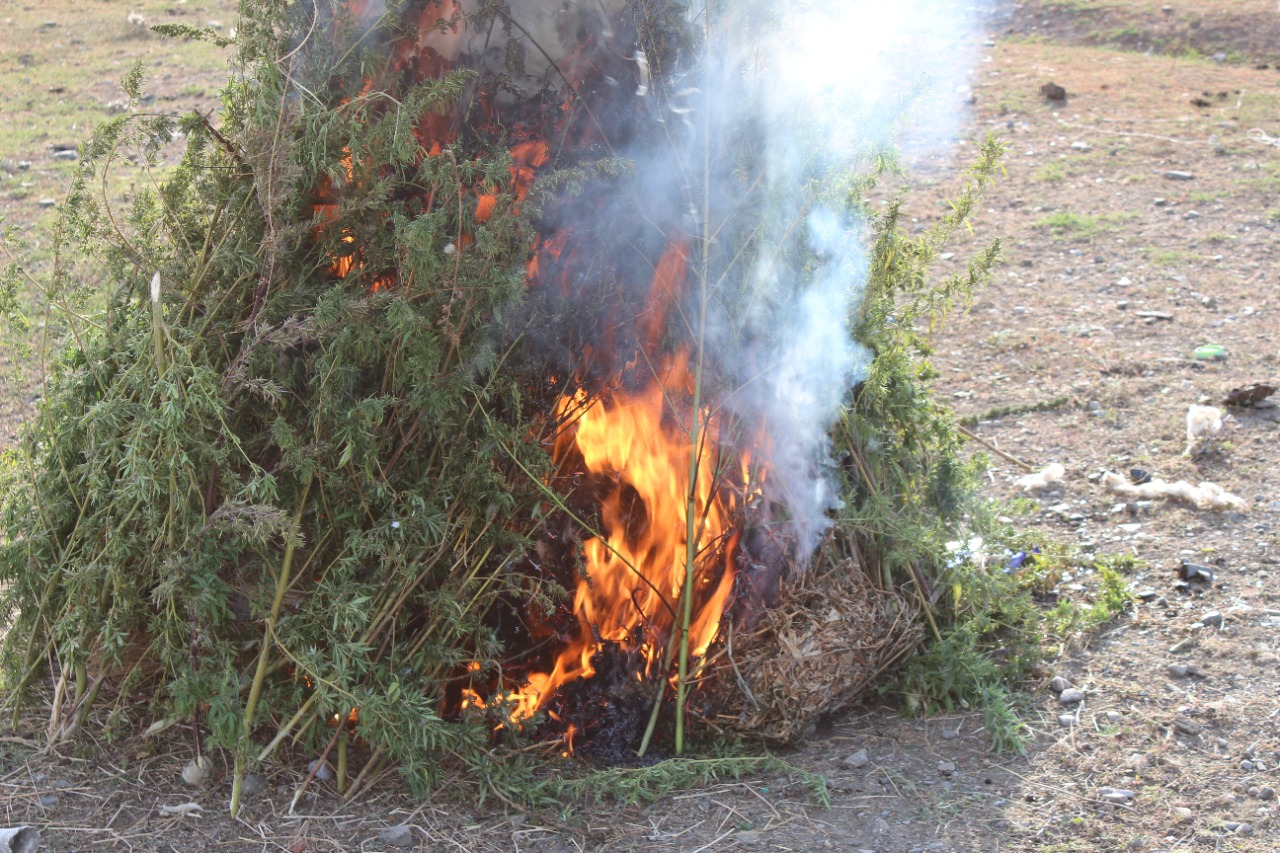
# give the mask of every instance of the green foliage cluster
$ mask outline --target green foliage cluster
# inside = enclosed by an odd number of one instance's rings
[[[476,159],[453,149],[425,158],[413,130],[420,117],[452,106],[468,77],[462,71],[414,85],[388,80],[382,91],[363,93],[364,65],[386,62],[377,44],[347,54],[319,85],[306,61],[285,62],[288,4],[248,2],[240,64],[227,91],[219,131],[200,117],[138,119],[126,113],[100,127],[88,144],[57,233],[59,262],[48,288],[67,347],[53,359],[38,415],[0,472],[0,621],[11,626],[2,652],[14,714],[42,671],[53,670],[55,731],[70,732],[106,698],[115,698],[110,722],[119,721],[142,684],[157,716],[201,719],[213,744],[231,751],[241,772],[289,736],[320,750],[340,735],[326,721],[359,707],[362,733],[376,754],[393,754],[408,781],[422,791],[443,755],[479,753],[488,735],[482,724],[444,724],[437,714],[443,686],[467,665],[493,668],[496,644],[485,614],[502,596],[522,601],[539,591],[501,568],[527,549],[528,512],[537,502],[518,466],[537,475],[547,466],[492,327],[524,292],[521,264],[533,235],[506,193],[485,223],[473,221],[475,186],[508,187],[508,161],[501,153]],[[112,210],[100,188],[118,157],[135,157],[154,169],[177,132],[189,140],[181,164],[161,182],[137,190],[127,211]],[[25,274],[16,266],[6,269],[4,294]],[[141,72],[125,81],[131,99],[140,98]],[[467,251],[452,251],[460,235],[471,235]],[[80,271],[93,264],[100,291]]]

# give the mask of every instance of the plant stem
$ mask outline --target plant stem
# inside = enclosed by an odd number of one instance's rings
[[[288,540],[277,580],[275,593],[270,614],[265,623],[257,667],[246,704],[242,730],[246,741],[252,733],[254,718],[269,662],[272,637],[289,583],[295,548],[295,541],[312,482],[312,475],[309,471],[304,477],[302,489],[294,519],[293,529],[294,535]],[[242,750],[236,759],[230,808],[232,817],[237,817],[245,769],[245,759]]]

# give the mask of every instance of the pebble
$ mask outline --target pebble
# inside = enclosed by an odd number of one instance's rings
[[[1185,171],[1173,170],[1169,170],[1164,173],[1164,177],[1169,180],[1182,181],[1186,181],[1193,180],[1195,176],[1194,173]]]
[[[1082,141],[1075,141],[1071,143],[1070,147],[1074,150],[1085,152],[1092,150],[1091,146],[1089,144]]]
[[[954,729],[944,729],[941,734],[941,737],[945,740],[951,740],[956,738],[959,736],[959,732]]]
[[[1175,718],[1173,726],[1176,731],[1188,735],[1198,735],[1204,726],[1186,716],[1179,713]]]
[[[1239,765],[1239,769],[1248,772],[1252,772],[1255,768],[1254,761],[1247,759],[1241,761]]]
[[[78,159],[78,153],[74,150],[62,150],[62,151],[53,152],[52,159],[73,161]]]
[[[320,761],[319,758],[308,763],[307,770],[309,774],[313,773],[315,778],[324,781],[329,780],[333,778],[333,772],[328,763]]]
[[[414,846],[415,841],[412,827],[401,825],[381,830],[378,834],[379,840],[388,845],[403,848]]]
[[[267,786],[266,779],[260,775],[255,773],[250,773],[243,778],[241,789],[243,796],[253,796],[264,790]]]
[[[1177,823],[1187,823],[1193,821],[1195,816],[1194,813],[1190,808],[1184,807],[1177,807],[1172,810]]]
[[[1192,210],[1184,213],[1182,218],[1187,221],[1191,221],[1200,218],[1200,214],[1196,211]]]
[[[1114,710],[1110,710],[1106,712],[1105,716],[1108,722],[1112,724],[1118,724],[1122,719],[1122,714],[1119,712]]]
[[[738,831],[734,836],[734,840],[739,844],[748,846],[755,845],[760,843],[759,833],[753,830]]]
[[[1065,728],[1070,728],[1075,726],[1077,721],[1075,716],[1071,714],[1063,714],[1058,716],[1058,721],[1061,726]]]
[[[1117,804],[1124,804],[1133,800],[1135,795],[1133,791],[1122,789],[1102,788],[1100,791],[1100,797],[1105,802]]]
[[[1069,680],[1061,676],[1055,676],[1050,682],[1050,688],[1056,693],[1061,693],[1073,686]]]
[[[43,808],[49,809],[57,805],[59,799],[56,795],[50,794],[38,796],[38,804]]]
[[[53,207],[57,205],[56,199],[48,198],[43,198],[38,201],[38,206],[42,208],[49,208]]]
[[[1204,614],[1200,619],[1198,623],[1206,627],[1219,628],[1223,625],[1223,615],[1219,612],[1214,611]]]
[[[1085,693],[1078,689],[1074,688],[1070,688],[1062,691],[1058,698],[1059,702],[1064,705],[1071,705],[1081,703],[1085,698]]]
[[[1167,669],[1169,675],[1174,678],[1201,677],[1205,677],[1205,673],[1199,666],[1192,664],[1170,664]]]
[[[1270,786],[1262,786],[1257,790],[1256,798],[1261,800],[1268,801],[1276,799],[1276,792],[1274,788]]]
[[[844,763],[848,766],[855,768],[860,768],[870,764],[870,759],[865,749],[861,749],[844,759]]]
[[[1221,825],[1225,831],[1247,837],[1253,835],[1253,829],[1251,825],[1247,823],[1234,821],[1224,821]]]
[[[938,771],[944,775],[952,775],[956,770],[956,766],[954,762],[948,760],[938,761]]]

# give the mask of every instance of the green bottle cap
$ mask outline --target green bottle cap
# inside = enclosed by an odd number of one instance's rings
[[[1201,360],[1219,360],[1225,358],[1225,349],[1221,345],[1213,344],[1207,344],[1198,347],[1195,351],[1195,358]]]

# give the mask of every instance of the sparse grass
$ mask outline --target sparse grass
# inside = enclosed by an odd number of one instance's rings
[[[1069,175],[1069,171],[1066,163],[1061,160],[1055,160],[1047,163],[1038,168],[1032,175],[1032,179],[1036,181],[1050,183],[1059,183],[1065,180]]]
[[[1185,265],[1190,262],[1198,261],[1200,257],[1195,253],[1177,250],[1148,250],[1150,261],[1157,266],[1168,267]]]
[[[1215,244],[1222,244],[1234,241],[1237,239],[1236,235],[1221,231],[1208,234],[1205,239],[1209,242]]]
[[[1225,197],[1228,193],[1219,191],[1213,192],[1202,191],[1192,193],[1187,197],[1193,202],[1199,204],[1206,204],[1214,202]]]
[[[1064,211],[1060,211],[1038,219],[1033,223],[1033,227],[1050,230],[1057,237],[1070,236],[1077,239],[1091,240],[1108,231],[1115,225],[1136,218],[1136,213],[1122,212],[1094,215],[1085,215]]]
[[[1267,212],[1268,221],[1273,222],[1280,222],[1280,208],[1273,208]]]

